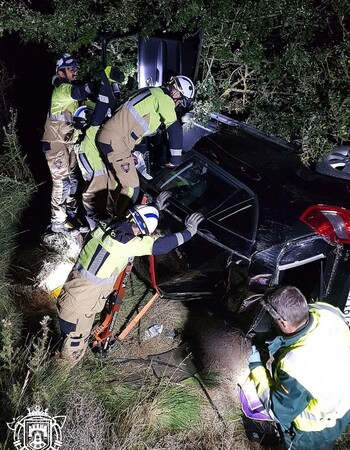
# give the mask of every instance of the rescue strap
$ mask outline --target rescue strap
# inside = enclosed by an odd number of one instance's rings
[[[101,324],[94,328],[91,334],[92,338],[91,346],[97,350],[104,352],[108,351],[118,313],[121,308],[125,294],[126,286],[132,270],[134,257],[128,259],[128,263],[124,270],[120,273],[116,281],[112,292],[108,297],[104,309],[101,314],[102,319]]]

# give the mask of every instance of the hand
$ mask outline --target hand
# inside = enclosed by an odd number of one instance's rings
[[[105,73],[110,82],[115,82],[120,83],[124,81],[125,76],[124,74],[118,67],[106,66],[106,68],[104,70]]]
[[[258,362],[258,366],[261,362],[261,358],[260,353],[257,349],[255,345],[252,345],[252,351],[251,355],[247,359],[249,366],[250,369],[254,368],[257,364]]]
[[[151,195],[146,192],[143,195],[142,201],[141,204],[150,205],[154,203],[153,198]]]
[[[159,211],[161,211],[165,209],[169,204],[170,203],[166,203],[166,200],[172,196],[172,193],[169,191],[163,191],[158,195],[156,199],[155,204]]]
[[[190,216],[186,218],[185,222],[186,228],[191,234],[191,236],[194,236],[197,232],[198,225],[204,220],[204,216],[200,213],[197,212],[190,215]]]

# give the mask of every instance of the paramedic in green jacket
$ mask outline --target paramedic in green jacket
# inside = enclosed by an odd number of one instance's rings
[[[42,145],[51,175],[52,181],[51,208],[51,231],[56,232],[66,232],[70,230],[69,218],[75,219],[77,211],[76,199],[74,198],[77,188],[76,168],[77,162],[73,147],[73,115],[79,105],[79,101],[86,100],[93,90],[93,83],[77,83],[77,72],[79,67],[77,62],[70,54],[65,53],[58,60],[56,64],[56,73],[52,81],[54,87],[49,110],[42,139]]]
[[[336,440],[342,433],[350,421],[350,330],[340,310],[326,303],[319,302],[308,305],[304,296],[295,286],[285,286],[276,289],[262,299],[262,305],[270,315],[279,330],[279,336],[272,341],[268,348],[274,359],[272,365],[272,376],[261,360],[259,351],[254,347],[251,355],[248,359],[249,365],[259,398],[272,418],[278,425],[286,447],[295,450],[325,450],[332,449]]]
[[[143,137],[150,135],[156,132],[161,125],[165,126],[168,136],[170,151],[170,160],[167,165],[173,167],[181,163],[183,140],[182,124],[177,120],[176,108],[181,106],[188,107],[193,98],[195,91],[193,83],[189,78],[180,75],[172,78],[168,84],[163,87],[148,87],[140,89],[126,101],[106,123],[102,126],[97,138],[99,148],[108,160],[110,168],[119,184],[120,194],[117,200],[122,212],[124,204],[128,206],[129,200],[133,205],[137,200],[139,193],[139,180],[132,154],[135,145],[140,143]]]
[[[57,304],[59,321],[63,340],[60,357],[74,365],[83,357],[88,346],[88,342],[96,313],[101,312],[109,295],[112,291],[117,278],[127,265],[129,258],[136,256],[165,254],[192,238],[197,231],[197,227],[203,219],[202,213],[192,213],[185,222],[186,227],[183,231],[160,237],[152,235],[158,225],[159,211],[166,207],[166,201],[172,194],[165,190],[157,197],[155,206],[147,205],[138,205],[130,209],[126,219],[107,222],[99,222],[94,230],[88,235],[75,265],[67,279],[58,298]]]

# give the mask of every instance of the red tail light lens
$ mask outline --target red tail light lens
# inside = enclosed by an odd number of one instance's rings
[[[301,215],[300,220],[313,229],[317,234],[322,235],[332,242],[346,243],[350,244],[350,210],[340,207],[324,205],[312,205]]]

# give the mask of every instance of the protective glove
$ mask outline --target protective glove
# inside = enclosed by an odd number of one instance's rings
[[[251,370],[257,366],[261,364],[261,358],[260,353],[257,349],[255,345],[252,345],[252,352],[250,356],[249,356],[247,360],[249,365],[249,369]]]
[[[166,203],[166,200],[172,196],[172,193],[169,191],[163,191],[158,195],[156,199],[155,204],[159,211],[161,211],[165,209],[169,204],[170,203]]]
[[[105,73],[110,82],[114,82],[121,83],[124,81],[125,76],[123,72],[117,67],[107,66],[104,70]]]
[[[204,216],[200,213],[197,212],[192,214],[188,217],[186,218],[185,223],[186,228],[190,233],[192,237],[197,233],[197,229],[199,224],[204,220]]]

